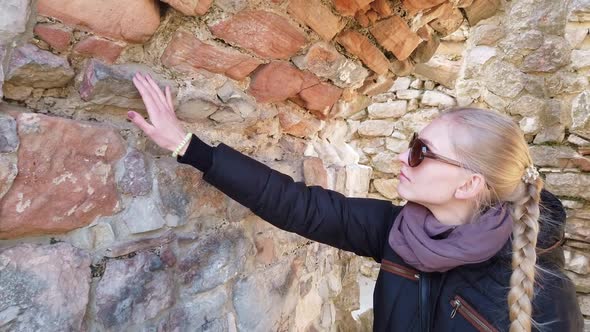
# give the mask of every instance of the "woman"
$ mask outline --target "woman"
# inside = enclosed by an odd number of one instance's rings
[[[583,321],[571,281],[562,272],[563,254],[560,248],[563,238],[565,213],[558,199],[542,189],[543,183],[532,163],[527,144],[520,129],[509,119],[491,111],[475,109],[456,109],[446,112],[413,137],[410,148],[398,157],[402,164],[398,192],[408,203],[401,208],[383,200],[352,198],[315,186],[308,187],[222,144],[213,149],[190,133],[186,135],[175,116],[169,87],[163,93],[151,78],[137,74],[133,79],[146,105],[151,124],[132,111],[128,117],[158,145],[178,154],[178,162],[192,165],[204,173],[204,179],[259,216],[280,228],[335,247],[375,259],[381,266],[374,293],[374,331],[583,331]]]

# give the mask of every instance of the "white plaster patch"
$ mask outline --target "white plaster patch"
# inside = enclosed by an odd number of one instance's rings
[[[16,211],[19,213],[21,213],[25,211],[31,204],[31,200],[29,199],[23,202],[24,195],[22,194],[24,193],[20,193],[18,195],[18,199],[19,201],[16,205]]]

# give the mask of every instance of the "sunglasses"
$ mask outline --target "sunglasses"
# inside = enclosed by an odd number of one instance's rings
[[[409,146],[408,163],[410,167],[416,167],[420,165],[425,158],[428,158],[436,160],[452,165],[463,168],[467,168],[459,162],[439,155],[431,152],[425,142],[418,137],[417,133],[414,133],[410,142]]]

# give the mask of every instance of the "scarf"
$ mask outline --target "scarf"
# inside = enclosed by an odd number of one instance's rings
[[[416,203],[408,202],[396,218],[389,235],[389,244],[398,255],[408,264],[421,271],[428,272],[444,272],[461,265],[479,263],[487,260],[494,256],[504,245],[512,232],[513,221],[506,204],[499,204],[490,208],[478,218],[475,222],[461,225],[447,225],[440,223],[428,209]]]

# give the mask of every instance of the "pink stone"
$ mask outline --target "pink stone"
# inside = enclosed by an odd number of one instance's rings
[[[341,94],[342,90],[328,83],[320,81],[316,76],[309,72],[299,70],[294,66],[287,62],[279,61],[275,61],[268,64],[264,65],[254,73],[248,92],[254,96],[258,102],[277,102],[289,99],[306,108],[321,118],[324,118],[333,104],[337,101]]]
[[[248,55],[239,52],[228,47],[223,47],[205,43],[196,38],[193,34],[187,31],[181,30],[176,33],[164,52],[161,58],[162,64],[167,67],[183,71],[187,70],[204,69],[211,72],[223,74],[236,80],[240,80],[246,77],[262,62]]]
[[[321,129],[321,121],[320,121],[304,111],[294,104],[286,103],[277,105],[279,123],[283,132],[298,137],[310,137]]]
[[[288,62],[276,61],[262,66],[253,74],[251,83],[248,92],[254,96],[258,102],[276,102],[283,101],[298,94],[302,87],[304,80],[302,72]]]
[[[110,64],[114,63],[121,53],[126,45],[125,43],[120,42],[116,42],[106,39],[94,36],[91,36],[79,42],[75,45],[74,50],[77,53],[88,56],[95,57],[104,61]]]
[[[185,15],[194,16],[199,16],[204,15],[212,4],[213,0],[161,0],[167,3],[171,6]]]
[[[216,37],[221,38],[227,42],[247,49],[259,56],[268,59],[288,59],[302,48],[306,44],[306,39],[302,32],[290,23],[285,17],[269,12],[261,10],[244,10],[226,20],[209,27],[211,31]]]
[[[86,330],[84,319],[89,302],[90,286],[92,281],[91,270],[92,259],[89,254],[66,243],[46,244],[42,245],[38,244],[24,243],[5,248],[0,250],[0,261],[3,265],[0,269],[0,282],[2,286],[3,325],[3,330],[18,331],[32,331],[47,330],[49,324],[54,331],[82,331]],[[16,309],[18,318],[11,320],[9,313],[11,306]]]
[[[20,142],[18,153],[18,174],[9,190],[0,202],[0,239],[14,238],[32,235],[63,233],[90,224],[96,217],[112,215],[118,207],[118,197],[114,177],[115,164],[123,155],[125,148],[122,138],[112,129],[71,120],[30,113],[15,114]]]
[[[160,18],[158,2],[151,0],[128,0],[123,3],[118,0],[103,0],[99,1],[77,0],[39,0],[37,4],[37,10],[40,15],[57,18],[66,24],[73,25],[82,29],[104,36],[136,43],[146,42],[153,34],[160,24]]]
[[[328,188],[328,173],[321,159],[316,157],[309,157],[304,159],[303,164],[304,176],[306,185],[311,186],[320,186],[324,188]]]
[[[71,29],[60,25],[54,24],[49,24],[44,23],[40,24],[37,24],[34,29],[34,33],[42,40],[46,42],[54,49],[58,51],[62,51],[66,50],[69,46],[72,35]]]

